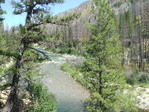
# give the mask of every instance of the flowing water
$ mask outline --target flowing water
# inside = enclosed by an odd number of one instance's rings
[[[54,54],[49,54],[49,56],[53,61],[54,62],[49,62],[43,63],[41,67],[43,72],[45,73],[45,76],[42,81],[48,88],[49,92],[53,92],[51,93],[55,94],[58,103],[57,108],[58,106],[58,112],[83,112],[83,106],[82,102],[85,101],[86,98],[89,97],[89,92],[78,83],[71,77],[67,74],[60,70],[60,64],[65,62],[66,59],[60,56],[58,56]]]

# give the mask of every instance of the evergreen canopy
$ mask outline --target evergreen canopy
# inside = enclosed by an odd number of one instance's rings
[[[65,1],[61,0],[20,0],[20,2],[16,2],[13,0],[12,3],[15,9],[13,13],[17,15],[19,14],[26,13],[27,13],[26,20],[26,22],[27,24],[31,22],[32,23],[40,24],[44,22],[49,21],[50,11],[48,7],[48,4],[62,3]]]

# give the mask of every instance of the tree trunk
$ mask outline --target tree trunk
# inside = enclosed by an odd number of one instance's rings
[[[139,40],[139,69],[140,71],[143,70],[143,56],[142,45],[142,41],[140,40],[142,40],[140,35]]]
[[[99,71],[99,94],[102,95],[102,71]],[[102,106],[102,101],[100,101],[99,103],[100,109]]]
[[[20,108],[22,107],[22,103],[18,96],[18,87],[20,75],[18,70],[17,73],[16,71],[13,77],[12,84],[12,85],[9,96],[8,97],[6,105],[3,110],[3,112],[20,112]],[[17,64],[16,62],[16,67],[14,68],[18,69],[21,68],[21,59],[18,59]]]
[[[10,93],[7,100],[6,104],[2,112],[20,112],[22,109],[23,105],[23,101],[19,98],[18,93],[19,95],[18,87],[20,76],[20,74],[19,69],[22,68],[23,64],[22,57],[27,47],[26,46],[24,42],[21,44],[24,45],[20,47],[20,51],[21,57],[17,59],[15,67],[14,75],[12,80]]]

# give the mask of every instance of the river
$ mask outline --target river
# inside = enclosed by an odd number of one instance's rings
[[[89,92],[83,87],[78,83],[71,77],[60,69],[60,64],[64,63],[66,60],[66,58],[62,57],[62,56],[51,53],[51,55],[49,52],[49,57],[51,57],[52,61],[42,63],[41,70],[42,68],[42,71],[45,75],[42,81],[48,88],[48,91],[53,93],[54,94],[55,94],[58,104],[57,106],[58,108],[58,112],[83,112],[83,106],[82,102],[86,100],[89,96]]]

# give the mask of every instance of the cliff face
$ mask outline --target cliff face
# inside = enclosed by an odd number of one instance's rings
[[[92,0],[90,0],[73,9],[67,11],[63,13],[58,13],[60,14],[56,15],[57,17],[58,18],[62,18],[70,15],[74,13],[78,13],[80,14],[79,18],[75,19],[72,21],[71,21],[69,25],[65,26],[55,25],[50,24],[46,24],[46,26],[48,34],[56,35],[54,34],[59,33],[59,37],[62,38],[76,38],[80,39],[85,37],[88,38],[89,36],[89,31],[86,24],[88,22],[93,24],[97,22],[96,21],[97,15],[91,11],[94,4],[93,4]],[[140,7],[144,6],[141,4],[144,4],[149,1],[149,0],[109,0],[109,3],[117,18],[118,19],[120,14],[126,12],[127,10],[132,8],[134,12],[137,11],[136,7]],[[133,2],[136,1],[138,2]]]

